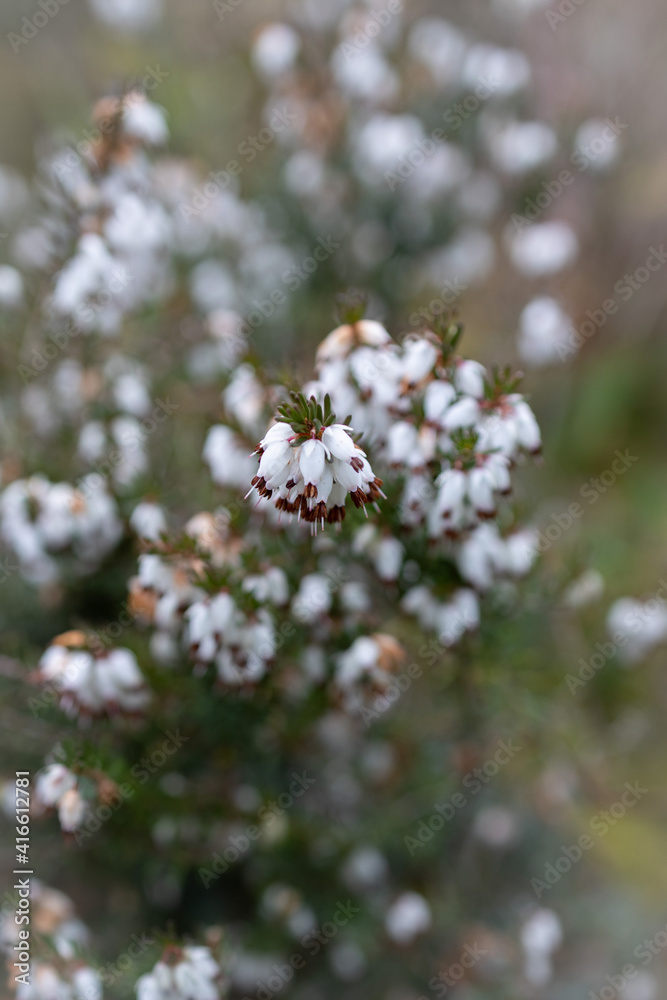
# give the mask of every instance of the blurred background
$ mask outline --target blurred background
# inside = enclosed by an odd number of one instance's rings
[[[91,125],[91,109],[100,98],[160,77],[149,97],[167,111],[170,155],[184,158],[200,177],[225,169],[247,137],[258,135],[272,109],[308,97],[315,109],[299,142],[270,142],[242,172],[238,192],[262,208],[273,231],[301,257],[331,230],[345,247],[300,285],[286,312],[260,325],[255,344],[278,374],[307,378],[315,346],[334,324],[333,295],[351,283],[370,290],[371,314],[397,333],[416,327],[410,317],[436,299],[444,282],[463,281],[454,306],[465,325],[465,351],[489,365],[510,363],[525,373],[523,385],[541,424],[545,446],[539,466],[523,469],[517,504],[542,532],[561,525],[526,588],[526,612],[487,637],[477,668],[487,691],[481,720],[454,719],[446,743],[460,774],[467,773],[466,728],[517,733],[529,748],[478,800],[477,827],[449,843],[435,839],[413,860],[424,888],[439,880],[455,855],[458,869],[441,898],[444,925],[466,928],[459,941],[485,940],[491,956],[480,979],[446,988],[472,1000],[520,995],[568,1000],[594,993],[604,1000],[658,1000],[667,990],[667,958],[657,943],[645,970],[634,949],[667,925],[667,784],[664,777],[666,686],[660,645],[640,664],[616,659],[575,693],[565,683],[607,638],[606,611],[619,597],[656,595],[667,572],[667,406],[666,269],[628,281],[667,237],[667,8],[657,0],[632,5],[616,0],[405,2],[401,22],[382,49],[400,84],[381,98],[382,72],[369,64],[352,80],[343,56],[334,100],[327,71],[348,4],[187,0],[68,0],[42,27],[24,26],[39,6],[7,0],[0,11],[0,129],[3,165],[30,179],[49,150],[79,141]],[[476,43],[526,55],[531,82],[511,95],[515,119],[544,123],[557,139],[557,150],[539,152],[549,138],[504,136],[481,108],[477,134],[465,122],[454,138],[481,176],[462,198],[464,224],[442,203],[435,180],[433,197],[390,195],[382,175],[394,165],[376,152],[392,145],[394,134],[362,132],[374,114],[419,114],[428,133],[471,85],[448,76],[457,56],[453,38],[429,45],[429,29],[410,35],[411,25],[437,18]],[[148,918],[191,931],[211,904],[210,920],[219,919],[229,901],[203,900],[191,873],[173,890],[175,874],[159,861],[147,876],[129,847],[125,886],[109,870],[95,899],[87,876],[99,881],[110,846],[82,861],[44,843],[42,861],[51,882],[68,890],[111,958]],[[392,814],[400,831],[459,786],[443,787],[442,702],[435,679],[411,693],[403,716],[388,723],[387,740],[403,751],[401,788],[379,779],[375,806]],[[556,976],[516,982],[503,974],[517,945],[503,924],[520,925],[531,897],[529,881],[587,830],[591,817],[616,802],[627,781],[651,790],[578,867],[545,892],[539,903],[557,910],[562,930],[536,923],[525,953],[556,962]],[[576,251],[564,239],[563,266],[534,265],[553,250],[540,244],[513,251],[513,220],[565,169],[575,176],[539,219],[563,222],[575,236]],[[15,656],[44,645],[66,621],[63,606],[47,603],[36,625],[27,589],[18,583],[4,599],[5,653]],[[427,988],[428,970],[451,966],[463,944],[416,957],[390,946],[386,980],[372,995],[391,1000],[446,995]],[[165,470],[162,484],[171,505],[186,512],[192,481],[208,500],[199,466],[201,419],[214,408],[215,385],[184,407],[182,479]],[[260,43],[267,23],[293,23],[299,34],[298,71],[287,80],[271,61],[289,60],[279,41]],[[365,996],[375,987],[352,985],[334,969],[294,997]],[[6,700],[0,709],[6,751],[13,760],[24,744],[20,719]],[[610,469],[618,451],[634,456],[627,470],[602,487],[592,481]],[[244,888],[232,882],[228,915],[246,920]],[[556,351],[562,321],[581,332],[574,350]],[[571,159],[598,139],[609,120],[615,138],[587,158]],[[133,873],[161,887],[140,904],[133,890]],[[621,986],[606,981],[629,962],[640,971]],[[283,877],[299,868],[299,842],[284,859]],[[22,331],[8,332],[3,361],[13,359]],[[367,816],[367,838],[382,843],[382,823]],[[127,559],[109,585],[117,600],[127,573]],[[12,263],[11,211],[7,231],[0,257]],[[331,168],[329,180],[310,186],[319,161]],[[563,599],[567,586],[584,578],[584,596]],[[320,211],[340,181],[342,206]],[[421,737],[407,749],[403,732],[417,721]],[[564,513],[575,502],[584,509],[563,532]],[[90,610],[98,597],[78,593],[73,601]],[[395,865],[412,864],[399,841]],[[259,298],[250,292],[240,311],[248,313]],[[487,181],[494,168],[501,178],[498,191]],[[299,148],[319,157],[294,161]],[[132,995],[124,981],[111,996]],[[368,753],[365,768],[384,767]],[[330,750],[345,753],[332,735]],[[502,912],[509,897],[517,912]]]
[[[29,175],[47,142],[84,134],[94,102],[106,93],[138,82],[150,67],[160,67],[167,76],[151,96],[168,110],[171,152],[194,159],[204,172],[223,168],[245,137],[255,132],[264,98],[250,64],[249,47],[263,24],[289,13],[289,5],[245,0],[221,16],[209,2],[68,3],[14,53],[7,36],[22,31],[22,18],[32,15],[26,5],[8,0],[0,14],[7,51],[0,67],[0,125],[3,137],[3,162]],[[575,267],[550,279],[546,289],[562,296],[576,324],[613,293],[614,282],[643,263],[649,248],[664,238],[667,81],[662,68],[665,11],[659,2],[632,5],[585,0],[570,14],[558,14],[558,6],[519,0],[439,5],[410,1],[405,15],[409,20],[428,15],[442,17],[488,41],[525,50],[531,65],[530,104],[534,117],[571,133],[582,120],[608,118],[622,122],[620,157],[608,175],[586,176],[559,201],[559,214],[575,223],[582,248]],[[569,499],[583,479],[604,468],[620,437],[638,446],[643,461],[582,527],[614,585],[624,592],[652,585],[661,573],[662,503],[665,469],[661,460],[663,323],[665,299],[665,278],[660,272],[567,361],[532,379],[530,389],[547,437],[547,463],[533,485],[550,497],[556,489]],[[466,291],[457,302],[471,340],[487,361],[505,360],[515,348],[521,301],[518,280],[502,261],[484,286]],[[267,180],[276,170],[276,149],[269,149],[242,175],[243,194],[268,201]],[[331,307],[325,304],[320,315],[330,316]]]

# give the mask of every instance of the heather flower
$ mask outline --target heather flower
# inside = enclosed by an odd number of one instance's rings
[[[51,764],[42,770],[36,778],[35,791],[35,800],[40,810],[56,809],[61,827],[64,832],[70,833],[76,831],[80,826],[87,812],[87,807],[79,789],[79,783],[77,775],[61,764]]]
[[[137,1000],[219,1000],[221,993],[220,985],[221,969],[208,948],[203,946],[187,946],[183,948],[173,946],[168,948],[160,961],[156,964],[151,972],[141,976],[136,983]]]
[[[47,808],[54,807],[66,792],[76,787],[77,783],[76,775],[62,764],[52,764],[43,769],[36,778],[35,793],[37,801]]]
[[[36,679],[55,688],[60,696],[60,705],[68,714],[86,719],[96,715],[121,713],[136,714],[145,710],[151,698],[136,659],[131,650],[121,647],[105,650],[89,645],[83,632],[71,631],[55,638],[40,660]]]
[[[401,945],[409,945],[420,935],[429,930],[432,924],[432,918],[430,906],[422,895],[413,891],[409,891],[400,895],[391,906],[387,912],[385,919],[385,926],[388,934],[395,943]]]
[[[308,402],[303,395],[293,394],[291,403],[279,408],[278,422],[267,433],[254,451],[260,458],[257,475],[252,479],[252,489],[261,497],[270,498],[278,510],[297,515],[316,530],[318,524],[341,522],[345,516],[345,504],[348,494],[356,507],[362,508],[384,495],[380,488],[382,483],[375,475],[364,452],[352,438],[352,428],[346,424],[336,423],[329,397],[325,397],[324,408],[312,397]]]

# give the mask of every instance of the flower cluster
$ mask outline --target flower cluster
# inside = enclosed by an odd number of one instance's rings
[[[33,877],[30,884],[31,920],[31,956],[29,982],[21,981],[17,983],[15,996],[21,1000],[103,1000],[102,977],[95,968],[83,960],[82,954],[89,944],[90,935],[87,927],[76,915],[74,904],[68,896]],[[16,961],[21,941],[14,913],[4,910],[0,916],[0,952],[6,953],[8,963]]]
[[[274,622],[270,612],[263,607],[250,614],[243,613],[228,592],[222,592],[217,595],[192,604],[185,613],[186,629],[186,641],[195,660],[201,663],[214,662],[219,679],[228,684],[254,683],[264,676],[268,665],[275,656],[276,646]]]
[[[631,663],[635,663],[646,658],[653,649],[667,641],[667,609],[662,598],[649,598],[645,602],[628,596],[615,601],[609,609],[607,616],[607,629],[619,651],[621,658]]]
[[[237,880],[261,919],[298,939],[318,927],[307,891],[277,880],[270,848],[293,833],[311,845],[316,863],[363,901],[368,926],[331,944],[329,965],[345,985],[372,968],[372,921],[379,922],[392,946],[415,947],[436,921],[436,903],[412,888],[423,876],[358,839],[373,827],[366,807],[372,790],[401,787],[420,738],[405,734],[405,749],[363,733],[367,700],[402,690],[401,666],[410,656],[452,660],[459,645],[482,650],[488,630],[479,631],[534,564],[537,535],[517,520],[511,497],[522,465],[541,450],[540,428],[513,372],[491,369],[460,353],[462,327],[449,319],[454,298],[490,278],[502,254],[516,277],[534,280],[533,300],[498,318],[498,329],[520,328],[519,353],[530,365],[555,361],[569,341],[568,310],[538,284],[567,270],[579,253],[575,230],[550,210],[529,225],[510,213],[559,155],[557,128],[536,119],[526,92],[531,67],[521,51],[480,43],[438,16],[403,25],[402,9],[378,35],[366,32],[372,6],[360,0],[298,1],[290,6],[293,23],[265,24],[255,36],[250,61],[270,92],[263,115],[284,107],[284,129],[269,129],[275,160],[261,202],[245,199],[246,179],[203,180],[191,162],[153,154],[167,139],[166,113],[136,89],[102,100],[93,111],[100,136],[81,157],[63,148],[41,162],[42,204],[37,215],[17,207],[9,264],[0,266],[0,303],[21,319],[33,286],[48,289],[35,309],[45,342],[25,339],[20,400],[0,415],[26,449],[3,460],[0,535],[27,581],[42,586],[40,613],[69,618],[78,627],[52,640],[29,679],[51,688],[72,723],[98,727],[139,763],[137,774],[153,775],[155,726],[196,718],[215,753],[187,755],[148,787],[149,835],[160,853],[178,839],[187,870],[238,842],[240,820],[267,840],[261,861]],[[35,777],[36,814],[55,812],[66,835],[80,832],[94,798],[108,805],[118,788],[93,755],[64,748]],[[209,947],[171,945],[137,984],[137,1000],[217,1000],[227,992],[221,965]],[[62,964],[36,958],[30,991],[18,990],[16,1000],[98,1000],[99,981],[54,920],[53,935]],[[309,382],[296,351],[320,323],[321,294],[308,289],[303,247],[327,239],[341,252],[311,259],[323,286],[337,286],[349,267],[368,291],[369,317],[356,292],[341,298],[338,326],[320,343]],[[297,795],[268,788],[284,761],[316,758],[322,779],[299,819],[262,811],[264,797]],[[98,647],[80,627],[116,601],[134,551],[139,563],[129,582],[128,647]],[[268,961],[253,950],[265,931],[238,921],[233,986],[256,994]],[[152,908],[175,912],[183,902],[180,864],[162,857],[142,876]],[[278,328],[285,357],[298,361],[292,394],[261,360],[261,351]],[[540,923],[522,938],[534,983],[548,980],[555,933],[539,948]],[[474,827],[481,845],[508,843],[518,820],[495,811]],[[460,98],[475,106],[462,133],[436,137],[431,123]],[[21,180],[0,169],[0,217],[6,197],[27,204]],[[108,586],[88,591],[79,580],[109,558]],[[664,614],[629,651],[665,638]],[[184,413],[161,439],[157,424],[182,405]],[[409,316],[409,333],[394,338],[389,332],[396,316]],[[448,748],[456,767],[465,754],[452,738]],[[243,758],[246,736],[257,745],[257,759]],[[401,87],[399,61],[403,59],[411,86]],[[296,734],[287,747],[285,719]],[[197,468],[200,450],[211,476]],[[38,736],[53,745],[47,724]]]
[[[102,982],[97,970],[89,966],[72,967],[69,971],[65,972],[47,961],[36,960],[31,969],[31,982],[18,982],[15,996],[17,1000],[64,1000],[102,1000],[103,994]]]
[[[95,651],[89,648],[85,634],[78,631],[70,631],[55,638],[40,659],[36,680],[53,688],[60,694],[60,707],[69,714],[86,721],[95,716],[120,713],[128,715],[140,714],[147,708],[150,696],[135,656],[131,650],[121,647],[107,650]]]
[[[181,948],[170,946],[151,972],[139,977],[136,986],[137,1000],[219,1000],[223,993],[222,970],[209,948],[202,946],[186,946]]]
[[[382,465],[385,481],[403,484],[397,501],[398,517],[404,526],[413,530],[424,528],[430,540],[449,539],[464,578],[484,591],[496,575],[523,575],[531,566],[535,556],[532,532],[512,533],[505,542],[491,521],[498,516],[500,500],[511,492],[511,472],[524,456],[539,453],[542,444],[536,418],[523,396],[516,391],[517,381],[508,371],[492,375],[478,362],[457,357],[456,350],[462,328],[448,325],[437,335],[432,331],[410,335],[398,346],[379,323],[362,319],[341,325],[324,340],[317,353],[318,379],[305,387],[319,399],[330,399],[334,410],[351,410],[351,419]],[[403,544],[397,537],[386,537],[372,545],[380,577],[388,579],[401,568]],[[368,546],[360,540],[357,544],[360,551]]]
[[[140,557],[138,575],[131,582],[132,601],[138,616],[156,627],[152,642],[152,654],[161,662],[171,662],[179,655],[179,639],[197,665],[214,663],[219,681],[231,685],[257,682],[263,677],[276,652],[276,630],[273,609],[283,608],[289,601],[289,583],[283,569],[266,564],[251,572],[242,570],[240,559],[243,548],[242,540],[229,535],[222,527],[222,534],[208,514],[195,516],[186,526],[187,537],[196,543],[199,554],[170,556],[147,553]],[[202,577],[203,553],[227,575],[228,585],[207,591],[206,582]]]
[[[0,538],[16,554],[22,574],[32,583],[43,584],[52,582],[60,577],[58,556],[68,556],[77,573],[91,573],[119,540],[123,531],[114,500],[97,482],[84,477],[76,487],[64,482],[53,484],[39,474],[26,479],[18,479],[9,485],[0,496]]]
[[[55,763],[47,766],[37,776],[35,788],[35,797],[38,807],[43,810],[56,809],[61,827],[65,833],[71,833],[75,831],[81,826],[87,810],[86,803],[79,790],[79,781],[77,775],[64,765]]]
[[[427,585],[419,585],[409,590],[404,596],[401,603],[402,608],[407,614],[414,615],[425,630],[436,632],[442,647],[447,648],[456,645],[465,633],[475,631],[479,625],[480,619],[479,601],[475,592],[466,588],[456,590],[448,601],[439,601]]]
[[[121,95],[102,99],[93,110],[96,139],[79,156],[70,145],[58,148],[40,162],[39,189],[45,197],[35,213],[23,180],[8,169],[0,168],[0,214],[13,218],[11,253],[26,277],[11,265],[0,267],[0,296],[16,311],[25,310],[24,286],[43,282],[49,289],[42,297],[43,343],[30,342],[18,370],[23,383],[17,441],[31,429],[42,446],[71,433],[77,443],[58,459],[72,466],[67,483],[55,483],[51,505],[57,507],[64,493],[84,496],[93,525],[87,533],[84,518],[79,518],[81,539],[54,510],[42,519],[37,516],[47,488],[40,475],[16,480],[17,456],[11,453],[3,468],[2,539],[18,555],[20,573],[32,584],[50,583],[62,576],[64,555],[73,547],[73,569],[88,573],[118,542],[122,534],[120,515],[110,495],[135,497],[156,472],[152,464],[153,431],[173,411],[170,402],[151,396],[151,381],[158,373],[147,322],[148,338],[132,335],[133,357],[118,349],[125,328],[174,295],[177,274],[186,273],[185,295],[197,336],[173,339],[171,347],[195,383],[232,371],[224,399],[244,427],[258,434],[265,416],[256,410],[258,386],[252,386],[252,368],[237,363],[248,347],[240,314],[249,309],[254,298],[271,289],[294,258],[270,227],[262,209],[232,190],[218,189],[204,212],[188,205],[199,178],[190,163],[169,158],[153,160],[154,152],[168,137],[164,110],[133,88]],[[25,493],[33,494],[35,514],[21,510]],[[174,368],[168,355],[165,368]]]
[[[291,111],[292,125],[279,137],[284,150],[281,184],[298,205],[314,238],[330,227],[360,274],[375,276],[395,255],[401,255],[422,306],[410,319],[414,327],[422,316],[442,311],[469,288],[483,286],[507,260],[518,281],[544,282],[567,273],[579,256],[579,240],[566,205],[576,187],[587,187],[591,177],[609,170],[620,152],[620,131],[595,118],[583,122],[571,141],[564,127],[538,119],[531,102],[531,66],[524,52],[480,39],[439,15],[408,18],[403,10],[394,11],[383,27],[364,3],[354,2],[332,6],[330,15],[316,15],[309,4],[291,11],[291,19],[266,25],[254,40],[253,61],[267,85],[267,112],[279,101]],[[507,321],[519,330],[518,346],[523,361],[533,366],[561,362],[574,352],[571,321],[564,306],[543,289]],[[402,283],[382,288],[389,309],[398,305]],[[548,178],[566,176],[565,186],[557,182],[536,189],[544,173]],[[401,72],[418,85],[401,87]],[[354,209],[362,199],[366,209],[361,219]],[[321,74],[322,58],[328,63],[329,75]],[[575,163],[577,170],[562,170]]]
[[[335,685],[342,691],[347,708],[351,710],[358,707],[360,703],[359,698],[364,687],[372,694],[382,693],[390,681],[393,672],[405,658],[405,651],[393,636],[381,633],[375,633],[367,636],[361,636],[345,651],[337,655],[336,660]]]
[[[279,422],[272,426],[257,447],[256,452],[260,457],[258,473],[252,480],[252,487],[260,496],[272,499],[277,509],[289,514],[296,514],[315,528],[320,524],[341,522],[345,516],[345,502],[348,495],[358,509],[384,495],[381,490],[382,482],[374,474],[363,450],[354,442],[352,428],[345,424],[336,423],[329,397],[325,395],[322,407],[314,398],[308,400],[294,393],[292,403],[279,409]]]

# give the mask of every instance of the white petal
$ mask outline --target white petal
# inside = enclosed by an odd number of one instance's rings
[[[487,469],[482,467],[471,470],[468,476],[468,495],[471,503],[477,512],[484,514],[492,514],[496,507],[494,497],[494,484],[493,477]]]
[[[359,472],[356,471],[347,463],[334,459],[333,466],[333,472],[334,480],[347,491],[353,492],[362,486],[362,478]]]
[[[424,394],[424,412],[427,420],[439,423],[448,408],[453,402],[456,397],[456,390],[452,384],[441,379],[437,379],[429,383]]]
[[[519,443],[527,450],[531,452],[539,451],[541,444],[541,438],[540,429],[536,419],[531,409],[525,401],[520,401],[515,408]]]
[[[459,507],[465,496],[467,487],[467,477],[461,470],[449,469],[442,473],[435,482],[439,489],[437,503],[438,510],[442,514],[452,511]]]
[[[455,373],[456,386],[461,393],[477,398],[482,398],[484,394],[484,379],[486,372],[485,367],[478,362],[472,360],[468,360],[460,363],[457,367]]]
[[[294,432],[290,424],[282,421],[271,426],[260,443],[263,450],[270,444],[287,441],[294,436]]]
[[[354,457],[357,450],[353,440],[344,425],[336,424],[329,427],[325,428],[322,435],[322,442],[331,453],[335,457],[344,461]]]
[[[461,398],[448,409],[443,420],[443,425],[446,430],[451,431],[456,429],[475,426],[479,418],[479,408],[476,400],[468,395]]]
[[[299,467],[305,483],[317,485],[319,480],[323,474],[326,460],[326,452],[322,442],[314,439],[309,439],[299,448]]]
[[[258,475],[267,481],[272,478],[279,475],[289,463],[292,456],[292,449],[288,442],[276,442],[268,445],[265,449],[259,462]]]

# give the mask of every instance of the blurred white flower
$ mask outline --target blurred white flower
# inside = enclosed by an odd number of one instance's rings
[[[361,127],[354,142],[354,157],[361,179],[370,184],[386,185],[385,174],[395,171],[404,159],[424,136],[423,125],[417,117],[409,114],[402,115],[376,114]]]
[[[210,467],[211,474],[215,482],[221,485],[242,488],[249,482],[253,475],[256,467],[254,459],[250,456],[248,448],[244,447],[239,437],[230,427],[222,425],[216,425],[210,428],[203,448],[203,458]]]
[[[56,580],[60,573],[58,557],[67,554],[80,574],[90,572],[117,543],[122,535],[122,525],[118,517],[115,501],[110,497],[100,476],[83,477],[76,488],[67,483],[52,484],[44,476],[34,476],[26,480],[16,480],[7,486],[0,496],[0,536],[18,557],[22,575],[30,582],[40,584]]]
[[[87,810],[86,804],[79,791],[78,788],[72,788],[65,792],[60,799],[57,806],[58,812],[58,816],[61,827],[64,832],[74,832],[79,828],[85,817]]]
[[[457,83],[460,74],[467,45],[465,37],[461,31],[442,18],[424,17],[413,22],[408,38],[408,50],[413,57],[426,66],[437,84],[445,86]]]
[[[354,982],[362,977],[367,968],[368,962],[360,946],[351,941],[341,941],[333,945],[329,952],[329,962],[335,977],[344,982]]]
[[[488,589],[500,578],[507,576],[511,578],[526,575],[532,567],[537,556],[537,531],[529,528],[520,530],[502,539],[495,524],[482,524],[471,532],[467,538],[461,542],[457,555],[457,564],[462,577],[479,590],[484,591]]]
[[[529,223],[518,232],[513,227],[507,237],[511,260],[516,269],[527,277],[539,277],[557,273],[574,262],[578,254],[579,246],[575,233],[567,223],[561,221]]]
[[[214,958],[209,948],[201,946],[187,946],[181,949],[172,948],[167,961],[159,961],[150,973],[142,975],[137,981],[136,986],[137,1000],[220,1000],[221,991],[218,985],[221,977],[221,968]]]
[[[535,911],[523,925],[520,932],[520,938],[525,957],[524,973],[529,982],[536,987],[541,987],[548,983],[552,975],[551,957],[561,944],[563,936],[562,927],[559,919],[555,912],[544,907]]]
[[[255,38],[252,48],[252,58],[255,68],[263,75],[269,78],[281,75],[291,69],[298,55],[300,47],[300,39],[295,30],[285,23],[277,22],[263,27]]]
[[[37,802],[48,808],[55,806],[64,793],[77,786],[77,776],[62,764],[50,764],[37,774],[35,782],[35,797]]]
[[[169,132],[163,108],[147,100],[143,93],[134,91],[127,95],[123,102],[123,128],[126,133],[149,145],[163,145],[169,139]]]
[[[525,54],[518,50],[500,48],[478,42],[470,47],[466,56],[462,73],[463,82],[470,87],[475,87],[481,82],[492,80],[494,96],[512,96],[527,86],[531,78],[530,64]]]
[[[620,1000],[657,1000],[660,990],[658,981],[655,975],[645,970],[636,970],[636,975],[626,981],[624,986],[620,989],[619,994]]]
[[[541,366],[563,359],[565,350],[571,344],[573,326],[572,321],[556,300],[547,296],[540,296],[527,304],[521,314],[519,325],[519,336],[518,347],[521,358],[532,366]]]
[[[615,163],[620,153],[620,140],[617,132],[610,127],[607,121],[599,119],[589,119],[580,125],[575,136],[573,162],[582,169],[590,168],[596,171],[604,171]]]
[[[425,933],[431,928],[432,922],[431,910],[425,898],[416,892],[409,891],[402,894],[390,907],[385,918],[385,927],[390,938],[399,945],[409,945],[421,934]]]
[[[466,286],[484,280],[490,273],[494,265],[496,254],[495,246],[492,238],[485,230],[473,225],[461,226],[451,241],[446,245],[429,253],[424,264],[424,276],[433,286],[440,287],[449,279],[457,287],[464,291]]]
[[[557,138],[553,130],[543,122],[513,122],[491,131],[489,138],[492,160],[501,171],[510,175],[520,175],[536,169],[544,164],[553,157],[558,148]]]
[[[405,658],[405,652],[399,643],[390,635],[378,633],[367,636],[361,636],[355,640],[350,648],[336,657],[336,684],[343,689],[350,689],[362,681],[368,681],[381,690],[390,682],[392,670]]]
[[[146,416],[151,407],[151,400],[147,386],[147,379],[142,371],[136,370],[119,373],[113,383],[112,390],[115,403],[119,408],[127,413],[137,417]]]
[[[364,100],[372,105],[381,105],[389,101],[398,93],[399,87],[398,77],[385,58],[381,50],[375,45],[369,45],[364,48],[353,49],[348,41],[335,49],[330,60],[334,77],[342,93],[349,98]]]
[[[620,657],[631,663],[643,660],[653,648],[667,640],[667,606],[664,599],[651,598],[645,602],[631,598],[620,598],[610,607],[607,617],[607,629],[616,644]]]
[[[23,303],[24,294],[23,285],[23,280],[20,273],[13,267],[3,264],[0,268],[0,305],[6,308],[13,309],[20,307]]]
[[[512,846],[516,843],[520,832],[520,823],[516,813],[503,806],[487,806],[480,809],[474,820],[473,831],[476,837],[489,847],[500,849]]]
[[[79,790],[77,776],[62,764],[51,764],[38,773],[35,784],[35,801],[38,808],[43,809],[56,808],[60,824],[63,831],[68,833],[76,831],[80,826],[87,812],[87,806]]]
[[[105,713],[112,714],[119,712],[132,714],[142,712],[149,702],[149,694],[142,674],[132,650],[121,647],[106,650],[102,649],[94,654],[85,648],[86,637],[83,633],[71,632],[58,637],[47,649],[39,661],[39,678],[43,683],[53,686],[59,694],[61,708],[71,715],[93,716]]]
[[[605,581],[599,571],[589,568],[573,581],[567,588],[563,596],[563,602],[566,607],[575,608],[583,607],[600,599],[604,591]]]
[[[145,501],[135,507],[130,517],[130,525],[139,537],[148,541],[158,541],[160,537],[167,529],[166,513],[161,506],[153,502]]]
[[[293,616],[299,621],[308,624],[313,623],[330,610],[332,605],[332,584],[329,578],[321,574],[313,573],[302,576],[299,586],[299,589],[292,602],[291,608]]]
[[[91,8],[96,17],[104,23],[121,31],[129,33],[142,32],[154,27],[161,19],[163,11],[162,0],[89,0]]]

